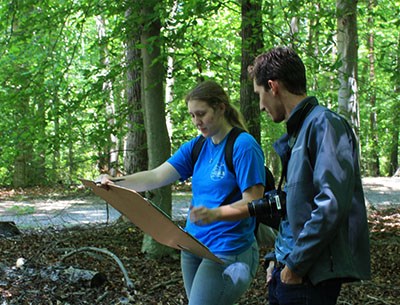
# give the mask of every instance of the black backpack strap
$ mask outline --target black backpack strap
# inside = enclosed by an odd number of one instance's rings
[[[241,134],[244,130],[238,127],[233,127],[228,136],[227,141],[225,145],[225,160],[229,171],[233,173],[236,177],[236,173],[233,164],[233,147],[237,137]],[[231,203],[233,199],[240,190],[240,189],[237,185],[232,191],[225,199],[221,204],[222,207],[222,205],[226,205]]]
[[[205,137],[201,135],[198,139],[194,145],[194,146],[191,153],[191,157],[193,168],[198,159],[200,152],[201,151],[206,139],[205,138]]]
[[[244,130],[238,127],[233,127],[228,136],[227,141],[225,145],[225,160],[229,171],[235,174],[236,176],[235,170],[233,164],[233,147],[237,137],[241,134]]]
[[[276,189],[275,184],[275,179],[272,173],[268,167],[266,166],[265,165],[266,182],[266,184],[264,188],[264,192],[266,192],[271,191]]]
[[[238,127],[233,127],[228,136],[227,141],[225,144],[225,158],[228,169],[230,171],[235,174],[233,163],[233,147],[237,137],[238,137],[240,133],[244,132],[244,130]],[[191,154],[191,158],[193,166],[197,162],[198,158],[199,155],[206,140],[204,136],[200,136],[194,145]]]

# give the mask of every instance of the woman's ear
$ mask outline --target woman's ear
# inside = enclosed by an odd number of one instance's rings
[[[220,110],[222,114],[224,114],[226,110],[226,105],[223,103],[219,103],[218,106],[217,110],[218,108],[219,112]]]

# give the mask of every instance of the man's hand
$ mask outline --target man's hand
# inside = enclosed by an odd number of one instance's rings
[[[209,223],[217,221],[219,217],[220,213],[218,209],[219,208],[213,209],[209,209],[202,206],[194,208],[190,208],[190,218],[191,222],[193,222],[197,224],[209,224]]]
[[[281,272],[280,276],[281,278],[281,282],[285,284],[301,284],[302,282],[302,277],[300,277],[293,272],[286,266],[285,266]]]
[[[266,270],[266,284],[268,287],[268,285],[272,278],[272,273],[275,266],[275,262],[272,260],[268,262],[270,263],[269,264]]]

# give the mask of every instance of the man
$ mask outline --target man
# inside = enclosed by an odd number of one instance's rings
[[[267,112],[275,123],[286,121],[287,133],[274,144],[274,148],[281,158],[283,166],[283,173],[286,180],[285,188],[286,196],[286,216],[282,219],[275,245],[275,258],[276,264],[268,281],[270,304],[304,304],[313,305],[336,304],[342,283],[370,278],[370,265],[369,236],[366,211],[359,167],[358,145],[353,132],[348,123],[337,114],[319,105],[316,98],[307,96],[305,67],[301,59],[291,48],[278,47],[256,57],[253,66],[249,67],[249,73],[254,83],[254,89],[260,98],[260,109]]]

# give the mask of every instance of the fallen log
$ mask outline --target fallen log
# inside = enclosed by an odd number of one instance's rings
[[[1,221],[0,224],[0,238],[4,238],[16,236],[21,234],[20,230],[17,227],[14,221]]]
[[[54,265],[40,268],[35,268],[29,265],[29,261],[26,265],[24,264],[17,266],[8,267],[4,264],[0,264],[0,275],[1,277],[0,286],[7,287],[9,282],[15,281],[16,279],[28,281],[32,281],[38,277],[47,281],[56,282],[67,283],[80,286],[86,288],[92,288],[99,287],[107,281],[107,278],[105,274],[97,271],[81,269],[72,267],[66,267],[58,265]]]
[[[61,262],[70,256],[81,252],[93,252],[91,251],[97,252],[108,255],[109,256],[115,260],[120,268],[124,276],[125,282],[127,286],[130,290],[134,288],[134,284],[133,283],[130,279],[126,270],[120,259],[113,253],[105,249],[98,248],[94,247],[82,247],[80,248],[72,251],[66,254],[61,258]]]
[[[57,281],[65,281],[71,284],[76,285],[80,285],[86,288],[94,288],[102,286],[107,280],[106,274],[97,271],[75,268],[71,266],[67,268],[63,268],[58,266],[51,266],[40,270],[40,274],[41,278],[50,280],[54,282]]]

